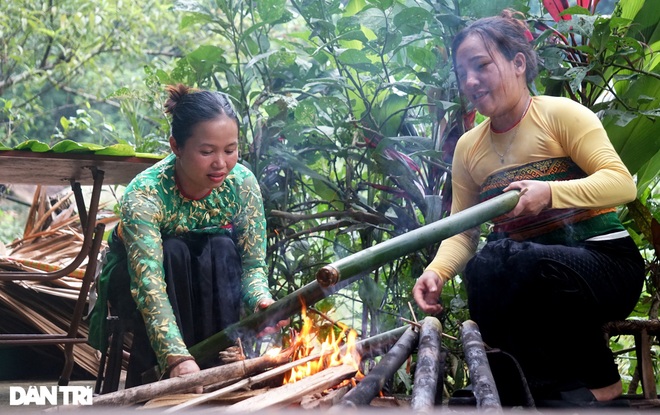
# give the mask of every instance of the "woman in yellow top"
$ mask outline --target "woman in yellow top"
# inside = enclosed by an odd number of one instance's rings
[[[533,395],[538,402],[556,400],[580,405],[612,400],[622,394],[620,377],[611,352],[603,338],[601,327],[604,322],[627,317],[638,300],[644,279],[643,260],[635,244],[619,221],[615,211],[616,206],[633,200],[636,195],[636,184],[614,149],[596,114],[570,99],[547,96],[531,96],[528,87],[537,75],[537,59],[528,39],[527,26],[510,10],[505,10],[500,16],[480,19],[461,31],[452,45],[455,70],[461,91],[474,107],[489,118],[463,135],[456,145],[452,172],[453,214],[505,191],[525,190],[516,206],[509,214],[496,218],[485,247],[477,252],[479,229],[473,229],[443,241],[435,258],[418,280],[412,291],[415,300],[425,312],[435,314],[442,310],[439,300],[444,284],[462,270],[466,284],[471,318],[478,324],[485,344],[512,354],[520,363]]]

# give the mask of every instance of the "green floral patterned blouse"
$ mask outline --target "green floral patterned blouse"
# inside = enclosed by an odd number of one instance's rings
[[[227,233],[227,228],[233,226],[243,267],[242,284],[242,300],[252,311],[261,300],[271,298],[267,283],[265,258],[266,248],[266,225],[259,185],[251,171],[241,164],[237,164],[220,187],[215,189],[205,198],[198,200],[186,199],[177,189],[174,178],[175,155],[169,155],[163,160],[136,176],[127,187],[121,202],[120,233],[127,252],[131,282],[131,292],[146,323],[147,333],[161,368],[166,368],[167,355],[189,355],[177,325],[173,311],[167,295],[164,279],[163,256],[161,235],[176,235],[190,232],[197,233]]]

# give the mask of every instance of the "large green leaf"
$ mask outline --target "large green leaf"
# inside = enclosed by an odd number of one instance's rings
[[[639,108],[643,113],[639,114],[633,119],[626,123],[621,122],[620,115],[615,112],[605,114],[603,122],[612,142],[625,164],[633,174],[641,173],[638,179],[638,187],[641,191],[658,172],[652,170],[658,166],[660,147],[660,123],[652,111],[660,107],[660,80],[657,75],[660,71],[659,61],[656,56],[660,50],[660,9],[652,1],[632,0],[622,0],[619,4],[619,12],[622,16],[633,18],[628,34],[643,42],[647,43],[651,50],[646,60],[644,68],[650,75],[640,75],[617,82],[614,86],[619,100],[634,108]],[[626,110],[620,104],[617,109]],[[650,101],[647,97],[654,97]]]
[[[92,153],[97,155],[120,156],[133,156],[158,159],[163,158],[164,154],[156,154],[136,152],[133,146],[128,144],[117,144],[109,146],[103,146],[93,143],[80,143],[69,140],[63,140],[51,146],[38,140],[27,140],[12,148],[0,145],[0,150],[12,150],[30,151],[40,153],[44,153],[48,152],[64,154]]]

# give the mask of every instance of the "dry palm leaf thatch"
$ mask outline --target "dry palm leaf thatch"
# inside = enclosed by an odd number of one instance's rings
[[[79,253],[83,243],[83,234],[79,218],[70,202],[72,193],[68,191],[53,199],[42,187],[37,187],[24,232],[23,237],[7,245],[6,256],[0,258],[0,268],[8,270],[43,271],[53,271],[66,267]],[[0,308],[4,310],[3,315],[10,315],[13,317],[0,319],[0,332],[9,333],[64,333],[68,330],[73,312],[81,287],[87,261],[85,259],[78,269],[67,276],[51,281],[10,281],[0,282]],[[79,344],[74,349],[75,363],[95,377],[98,366],[96,351],[88,344]],[[118,220],[113,214],[97,221],[111,225]],[[88,336],[87,322],[83,319],[79,328],[80,335]]]
[[[3,321],[0,325],[0,331],[8,333],[14,332],[19,329],[15,327],[5,327],[5,320],[12,320],[6,316],[11,313],[14,321],[14,326],[19,322],[25,323],[22,332],[27,328],[32,328],[35,332],[48,333],[65,333],[69,325],[70,317],[73,313],[73,306],[75,302],[58,296],[32,291],[10,281],[2,281],[0,285],[0,303],[3,310]],[[77,344],[73,350],[75,361],[79,366],[91,375],[96,376],[98,361],[95,350],[87,344]],[[85,323],[80,325],[79,332],[82,336],[88,336],[88,329]],[[63,350],[62,344],[56,346]]]

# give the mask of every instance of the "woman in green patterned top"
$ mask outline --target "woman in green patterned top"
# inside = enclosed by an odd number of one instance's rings
[[[218,332],[239,319],[241,299],[250,311],[268,307],[273,301],[268,288],[265,264],[266,240],[266,225],[259,185],[253,173],[238,162],[238,118],[225,95],[214,92],[193,90],[180,85],[168,87],[169,97],[165,104],[166,111],[171,117],[171,135],[169,142],[173,153],[140,174],[128,185],[121,201],[120,222],[110,239],[110,249],[101,278],[101,284],[109,284],[108,301],[120,311],[136,308],[145,324],[134,328],[134,339],[126,384],[127,388],[142,383],[140,374],[157,363],[163,372],[168,371],[171,377],[200,371],[199,367],[188,351],[188,347]],[[94,322],[94,315],[90,326],[104,323],[105,315],[102,309]],[[105,339],[97,342],[101,350]],[[130,296],[126,293],[130,284]]]

